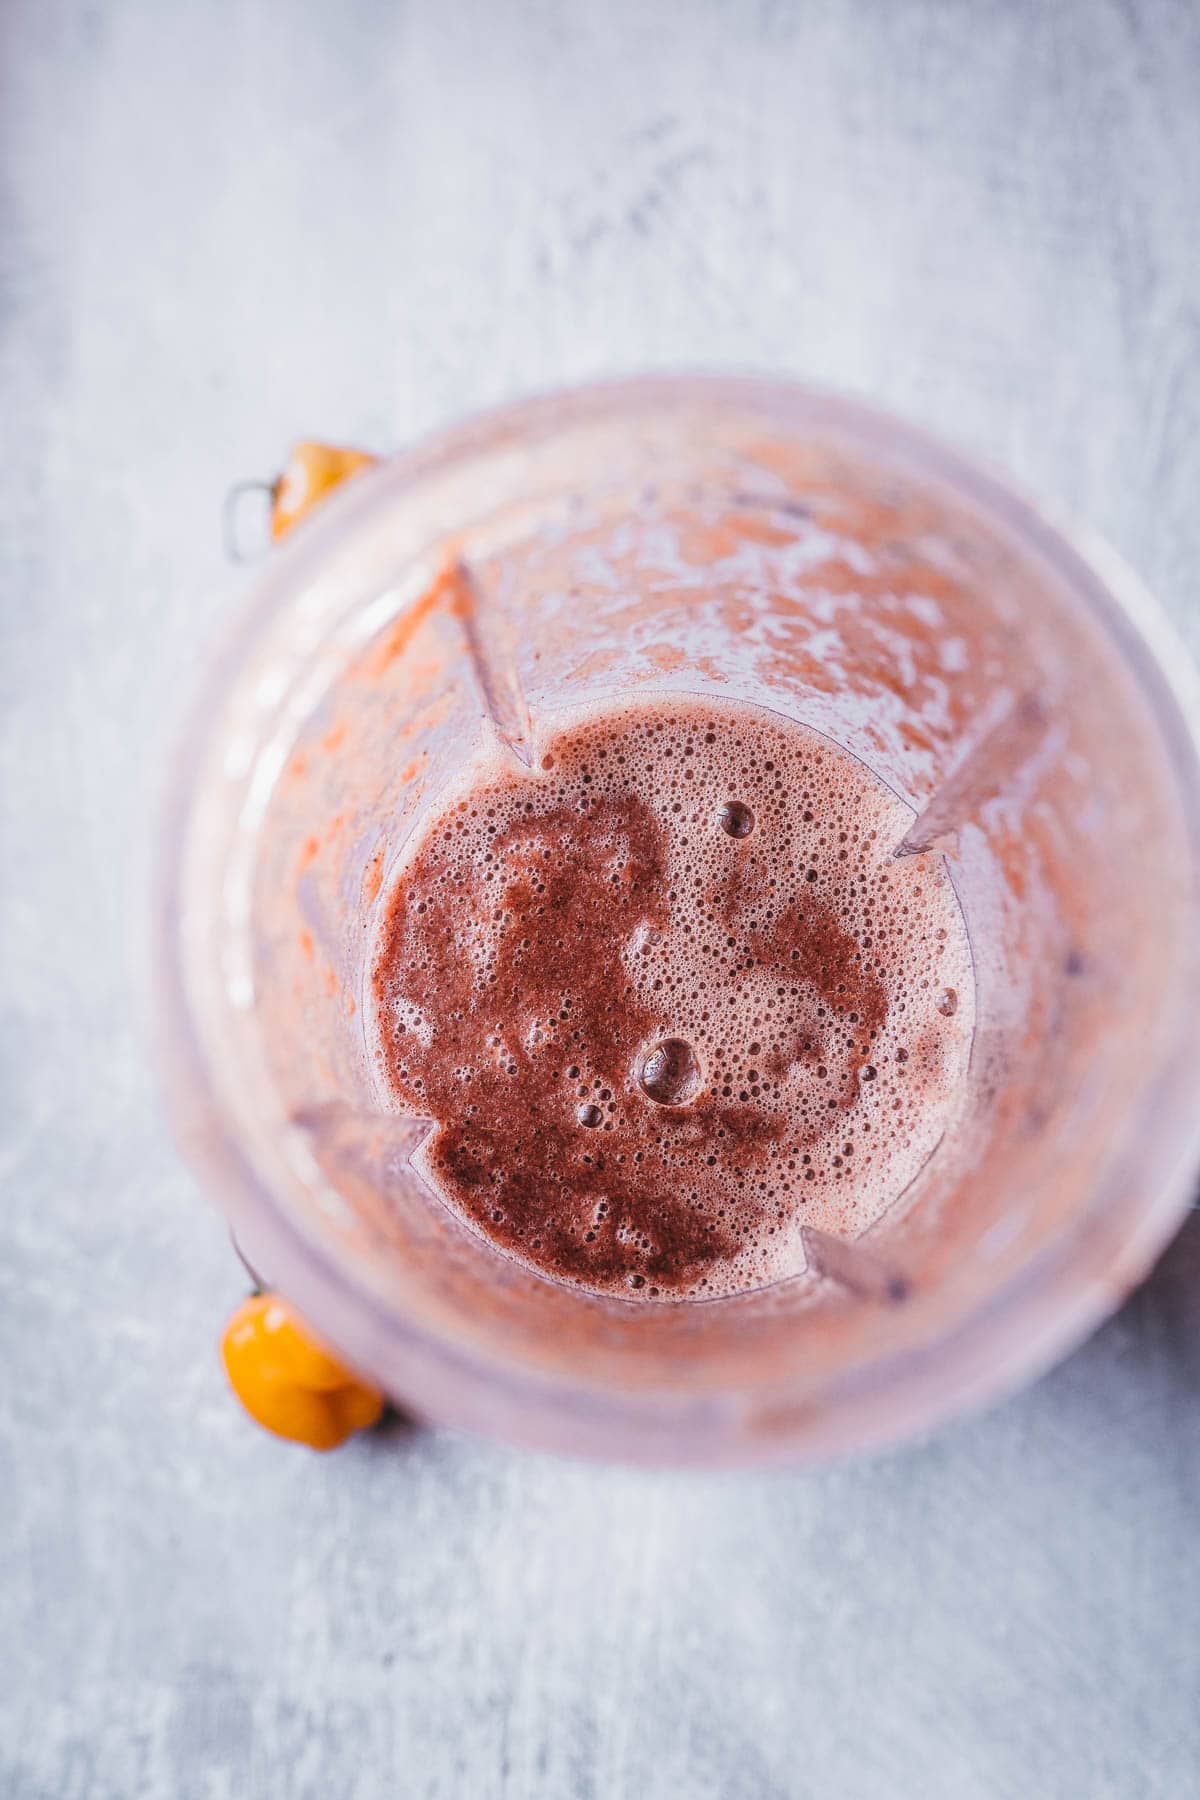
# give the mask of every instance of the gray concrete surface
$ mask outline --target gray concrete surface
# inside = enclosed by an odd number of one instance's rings
[[[3,612],[0,1381],[0,1793],[8,1800],[352,1796],[887,1800],[1182,1800],[1200,1789],[1200,1222],[1194,1218],[1145,1289],[1080,1352],[1031,1391],[914,1449],[813,1474],[704,1478],[590,1469],[435,1434],[370,1441],[323,1461],[258,1436],[225,1394],[215,1331],[242,1284],[221,1227],[167,1142],[134,1002],[146,806],[198,652],[222,621],[219,505],[230,478],[271,469],[299,433],[394,445],[467,408],[592,372],[682,363],[778,367],[883,398],[1074,506],[1127,553],[1200,648],[1200,14],[1190,0],[815,5],[314,0],[7,0],[0,10],[0,550]]]

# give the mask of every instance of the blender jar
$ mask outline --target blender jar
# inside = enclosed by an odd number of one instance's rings
[[[1113,557],[920,434],[859,406],[779,382],[689,377],[615,383],[508,407],[358,476],[264,566],[185,739],[164,830],[158,952],[162,1048],[175,1124],[253,1266],[409,1411],[532,1444],[645,1461],[715,1463],[794,1459],[877,1443],[920,1427],[1044,1367],[1136,1283],[1181,1216],[1200,1151],[1196,1085],[1200,788],[1196,685],[1153,605]],[[676,693],[760,705],[823,734],[895,797],[896,856],[929,858],[950,873],[969,935],[973,988],[958,998],[971,1049],[952,1129],[875,1225],[858,1237],[805,1230],[805,1267],[774,1285],[705,1302],[633,1301],[564,1285],[504,1253],[450,1210],[420,1173],[427,1123],[395,1114],[378,1089],[369,1039],[369,965],[390,880],[414,834],[481,748],[500,740],[522,754],[531,724],[579,707]]]

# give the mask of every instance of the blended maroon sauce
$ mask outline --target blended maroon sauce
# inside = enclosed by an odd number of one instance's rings
[[[446,799],[408,848],[387,895],[371,980],[370,1013],[381,1082],[391,1106],[436,1121],[421,1167],[446,1202],[497,1245],[554,1278],[632,1298],[709,1297],[760,1285],[804,1268],[801,1223],[854,1236],[895,1199],[938,1145],[965,1074],[973,1014],[969,951],[960,910],[939,856],[892,859],[911,815],[861,764],[818,734],[756,706],[675,695],[570,717],[537,737],[532,771],[499,753]]]

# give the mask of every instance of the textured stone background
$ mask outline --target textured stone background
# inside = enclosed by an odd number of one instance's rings
[[[882,398],[1067,502],[1117,542],[1200,648],[1200,13],[1192,0],[840,4],[375,0],[4,0],[0,7],[0,556],[3,615],[0,1384],[0,1793],[7,1800],[407,1797],[904,1800],[1182,1800],[1200,1783],[1200,1218],[1114,1323],[1035,1389],[914,1449],[814,1474],[701,1479],[590,1469],[439,1435],[372,1441],[323,1462],[260,1437],[229,1402],[215,1357],[215,1331],[241,1285],[223,1233],[165,1137],[136,1005],[146,808],[196,653],[226,611],[217,514],[230,478],[267,470],[303,432],[391,446],[480,403],[594,372],[683,363],[778,367]]]

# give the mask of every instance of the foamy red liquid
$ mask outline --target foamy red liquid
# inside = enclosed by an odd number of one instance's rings
[[[409,845],[387,895],[370,984],[370,1021],[381,1085],[390,1104],[437,1121],[421,1169],[448,1203],[496,1244],[557,1279],[639,1298],[716,1297],[803,1270],[802,1224],[854,1237],[904,1192],[952,1122],[967,1066],[974,1012],[969,948],[957,900],[939,856],[892,858],[912,815],[863,765],[818,734],[757,706],[679,696],[571,715],[537,734],[531,773],[501,752],[474,767]]]

